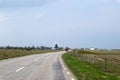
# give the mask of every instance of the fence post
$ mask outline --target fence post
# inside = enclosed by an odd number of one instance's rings
[[[105,57],[104,61],[105,59],[105,62],[104,71],[107,72],[107,58]]]
[[[76,57],[80,57],[78,55],[78,49],[76,49]]]
[[[74,49],[72,54],[75,58],[76,56],[76,49]]]

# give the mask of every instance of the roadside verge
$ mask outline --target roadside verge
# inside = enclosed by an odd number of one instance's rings
[[[70,52],[63,54],[62,57],[64,61],[67,66],[71,71],[77,79],[78,80],[119,80],[116,76],[105,73],[99,70],[94,68],[93,66],[89,66],[88,64],[81,61],[77,58],[71,55],[73,54]]]

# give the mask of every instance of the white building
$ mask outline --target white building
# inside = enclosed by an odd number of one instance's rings
[[[90,50],[95,50],[95,48],[90,48]]]

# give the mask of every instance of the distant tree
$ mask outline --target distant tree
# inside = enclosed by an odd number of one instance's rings
[[[10,49],[10,48],[9,44],[6,48],[6,49]]]
[[[57,51],[58,49],[59,48],[57,44],[56,43],[54,47]]]
[[[32,46],[31,49],[34,50],[35,48],[35,46]]]

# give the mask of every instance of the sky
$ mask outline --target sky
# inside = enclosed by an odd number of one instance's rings
[[[0,0],[0,46],[5,46],[9,45],[14,46],[33,46],[31,45],[38,46],[54,46],[54,44],[58,44],[58,46],[62,46],[65,47],[67,46],[73,48],[83,48],[81,47],[88,48],[92,47],[99,48],[105,48],[107,49],[120,48],[120,0]]]

